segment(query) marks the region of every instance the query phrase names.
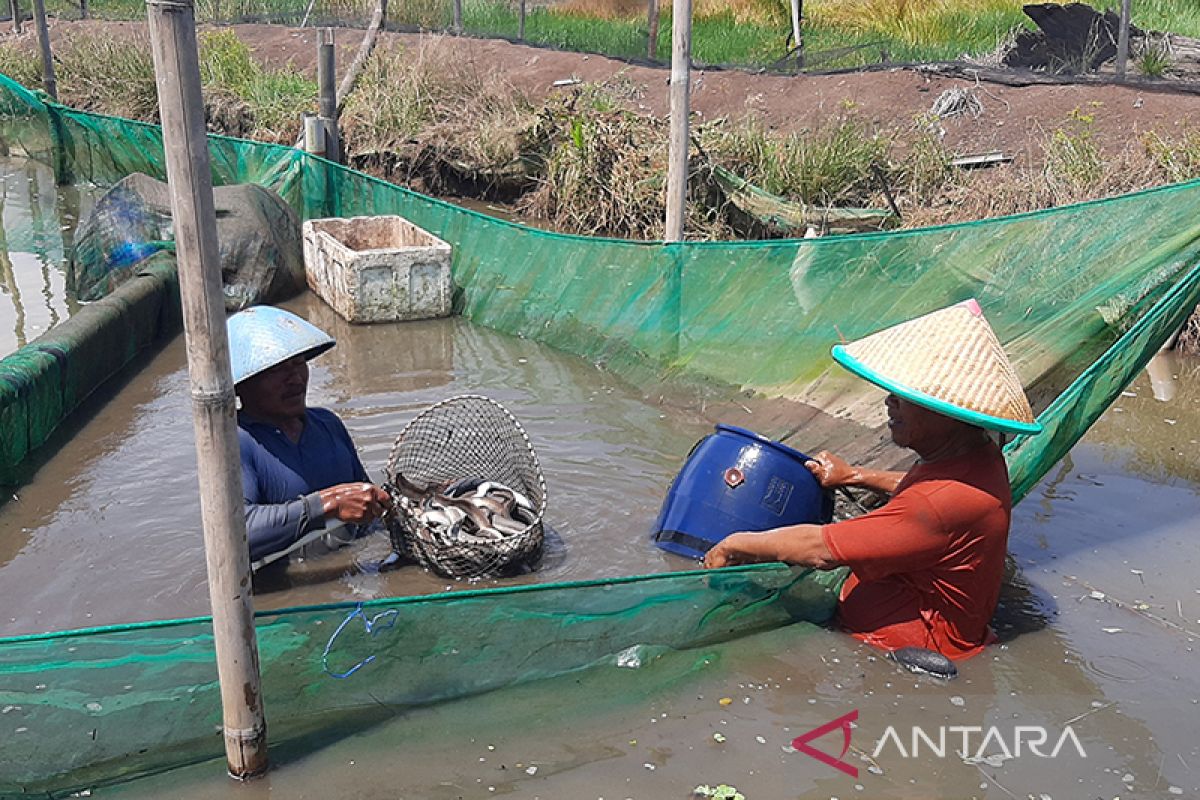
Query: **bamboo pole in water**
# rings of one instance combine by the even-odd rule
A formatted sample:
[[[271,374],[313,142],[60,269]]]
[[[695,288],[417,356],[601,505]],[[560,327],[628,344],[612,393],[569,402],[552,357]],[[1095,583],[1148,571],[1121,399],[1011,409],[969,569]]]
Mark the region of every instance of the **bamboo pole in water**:
[[[148,0],[147,5],[175,234],[198,463],[201,508],[228,769],[231,776],[244,780],[266,771],[268,764],[267,740],[252,603],[250,564],[243,505],[234,389],[231,375],[210,169],[198,61],[193,0]]]
[[[54,101],[58,100],[56,79],[52,56],[44,4],[44,0],[33,0],[34,19],[42,61],[44,90]]]
[[[668,177],[666,207],[666,241],[683,241],[684,220],[687,195],[690,97],[690,53],[692,5],[691,0],[673,0],[672,61],[670,84],[670,132]]]

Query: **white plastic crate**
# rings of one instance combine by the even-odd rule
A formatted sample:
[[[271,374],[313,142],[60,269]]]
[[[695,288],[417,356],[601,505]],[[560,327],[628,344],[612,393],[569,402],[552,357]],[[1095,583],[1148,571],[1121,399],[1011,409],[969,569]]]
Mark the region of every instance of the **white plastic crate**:
[[[387,322],[448,316],[451,309],[450,245],[399,216],[313,219],[303,223],[304,255],[308,285],[345,319],[353,323]]]

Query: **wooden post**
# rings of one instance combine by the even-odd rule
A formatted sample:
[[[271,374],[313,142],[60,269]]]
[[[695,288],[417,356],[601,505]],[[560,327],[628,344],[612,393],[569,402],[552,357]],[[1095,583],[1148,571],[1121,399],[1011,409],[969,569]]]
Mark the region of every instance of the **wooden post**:
[[[457,35],[462,35],[463,29],[462,0],[453,0],[453,32]]]
[[[148,0],[147,6],[172,209],[190,379],[205,546],[228,770],[234,778],[245,779],[264,772],[268,766],[267,740],[251,592],[251,573],[244,512],[234,389],[232,383],[207,140],[198,61],[193,0]]]
[[[13,31],[18,34],[22,33],[21,11],[20,9],[19,0],[10,0],[10,8],[12,19]]]
[[[518,38],[519,42],[525,40],[527,6],[526,0],[519,0],[519,7],[518,11],[519,15]]]
[[[659,25],[659,7],[658,0],[648,0],[647,7],[647,22],[648,26],[647,43],[647,58],[652,61],[656,60],[657,56]]]
[[[319,106],[318,113],[325,125],[325,157],[340,163],[341,159],[340,139],[337,118],[337,90],[335,70],[335,58],[334,35],[332,28],[321,28],[318,38],[318,53],[317,66],[319,97]]]
[[[89,18],[89,11],[88,0],[80,0],[80,18],[85,20]]]
[[[45,91],[54,101],[58,101],[57,87],[44,5],[44,0],[33,0],[34,19],[41,56],[43,71],[43,85]]]
[[[1119,27],[1116,61],[1116,74],[1119,79],[1125,80],[1129,53],[1131,14],[1131,0],[1122,0]]]
[[[673,0],[672,63],[670,82],[670,127],[669,160],[666,206],[666,241],[682,241],[684,237],[684,222],[687,197],[690,99],[690,52],[692,0]]]

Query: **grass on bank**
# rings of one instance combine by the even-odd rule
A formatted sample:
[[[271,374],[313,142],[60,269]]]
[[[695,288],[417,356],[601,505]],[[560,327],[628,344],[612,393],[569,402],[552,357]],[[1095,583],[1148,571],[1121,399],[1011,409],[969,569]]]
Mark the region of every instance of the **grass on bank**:
[[[888,60],[896,62],[943,60],[987,54],[1016,29],[1033,25],[1022,12],[1022,0],[805,0],[804,39],[811,69],[847,67]],[[693,57],[698,64],[769,66],[787,54],[791,38],[788,0],[697,0],[694,6]],[[562,49],[633,58],[646,57],[648,29],[645,0],[573,0],[528,8],[525,40]],[[196,17],[203,22],[266,21],[297,25],[309,9],[306,0],[199,0]],[[1195,0],[1139,0],[1134,5],[1133,22],[1142,28],[1200,37],[1200,3]],[[463,0],[463,29],[468,35],[518,38],[517,3],[512,0]],[[453,0],[393,0],[389,4],[389,26],[449,31],[453,24]],[[310,24],[340,24],[363,27],[370,18],[375,0],[317,0],[308,15]],[[90,15],[104,19],[144,19],[144,4],[130,0],[89,0]],[[671,57],[671,4],[662,1],[656,59],[665,62]],[[75,0],[49,0],[50,13],[78,19],[79,7]],[[1092,0],[1097,8],[1119,9],[1120,0]]]
[[[559,230],[635,238],[660,238],[665,214],[666,121],[636,113],[640,88],[620,78],[598,85],[580,85],[536,105],[498,75],[455,57],[456,50],[435,37],[413,52],[379,48],[347,104],[341,121],[352,161],[388,179],[436,193],[438,184],[418,183],[447,166],[463,174],[493,175],[507,170],[526,180],[517,207],[540,223]],[[1049,207],[1200,177],[1200,130],[1147,133],[1118,152],[1102,152],[1093,130],[1104,106],[1091,104],[1050,123],[1029,149],[1041,156],[994,169],[966,172],[952,168],[932,120],[918,119],[885,128],[864,118],[851,105],[835,118],[787,136],[769,132],[751,122],[712,121],[695,128],[697,164],[702,154],[774,194],[812,205],[886,206],[877,174],[882,175],[899,203],[906,227],[970,220]],[[230,96],[250,109],[255,137],[274,141],[294,135],[294,113],[315,104],[316,86],[290,71],[262,69],[229,30],[203,36],[203,71],[207,99]],[[156,114],[152,68],[144,39],[98,41],[78,36],[60,50],[60,86],[65,103],[106,113],[152,119]],[[687,214],[688,235],[693,238],[736,238],[732,223],[709,198],[696,197]],[[10,44],[0,46],[0,69],[35,87],[41,77],[34,54]],[[369,163],[355,162],[366,153],[376,157]]]
[[[209,109],[210,127],[220,132],[275,142],[293,141],[299,126],[299,111],[316,108],[316,84],[291,68],[265,69],[253,58],[248,47],[230,30],[204,32],[199,36],[201,77]],[[123,38],[82,32],[57,45],[55,52],[57,82],[61,102],[78,108],[147,121],[158,121],[157,93],[148,37],[142,32]],[[40,59],[32,47],[10,42],[0,45],[0,71],[27,86],[38,87],[41,83]]]

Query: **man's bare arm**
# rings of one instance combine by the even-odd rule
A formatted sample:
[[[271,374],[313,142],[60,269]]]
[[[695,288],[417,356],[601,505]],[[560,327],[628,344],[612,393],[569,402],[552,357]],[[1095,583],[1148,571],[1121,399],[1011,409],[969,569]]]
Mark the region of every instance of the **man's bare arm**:
[[[805,524],[778,528],[762,532],[739,532],[730,535],[709,550],[704,559],[704,567],[709,568],[732,566],[751,563],[780,561],[790,564],[829,569],[840,565],[828,548],[824,540],[821,526]]]
[[[892,495],[906,473],[900,472],[870,469],[851,465],[843,459],[827,451],[822,451],[806,464],[823,488],[856,487]]]

